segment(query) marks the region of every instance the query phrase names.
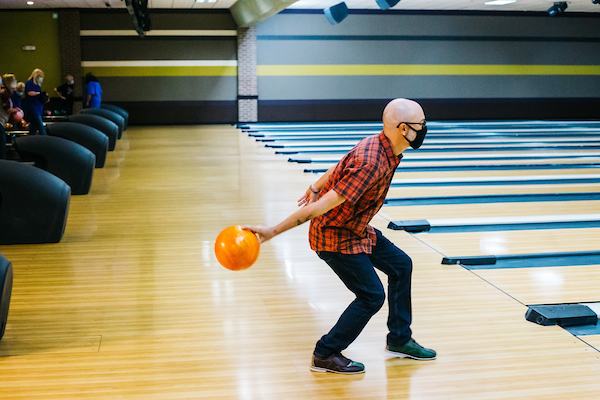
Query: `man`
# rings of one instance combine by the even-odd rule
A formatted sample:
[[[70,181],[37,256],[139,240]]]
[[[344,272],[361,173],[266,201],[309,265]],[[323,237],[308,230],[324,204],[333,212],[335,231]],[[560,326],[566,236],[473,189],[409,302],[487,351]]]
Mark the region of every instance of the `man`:
[[[74,77],[71,75],[65,75],[65,82],[54,90],[62,100],[62,109],[65,111],[66,115],[70,115],[73,113],[74,95]]]
[[[410,146],[416,149],[420,147],[427,131],[424,112],[418,103],[405,99],[395,99],[385,107],[383,115],[383,130],[380,134],[365,138],[309,188],[298,204],[303,207],[275,227],[256,226],[247,228],[258,234],[260,243],[311,219],[309,238],[311,248],[325,261],[356,296],[332,329],[317,342],[310,369],[314,371],[348,374],[364,373],[364,365],[344,357],[341,352],[355,340],[370,319],[382,306],[385,300],[384,288],[374,269],[376,267],[388,275],[388,298],[389,306],[387,352],[398,357],[405,357],[421,360],[431,360],[436,358],[436,352],[422,347],[411,338],[411,281],[412,263],[410,258],[368,223],[382,206],[394,173],[402,157],[401,153]]]

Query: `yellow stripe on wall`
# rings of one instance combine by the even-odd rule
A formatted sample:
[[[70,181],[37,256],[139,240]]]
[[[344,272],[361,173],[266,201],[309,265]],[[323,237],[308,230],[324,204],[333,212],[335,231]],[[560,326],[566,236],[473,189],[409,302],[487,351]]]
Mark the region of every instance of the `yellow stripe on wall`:
[[[259,65],[257,69],[257,76],[319,76],[372,75],[600,75],[600,66],[554,65]],[[90,72],[99,77],[131,77],[154,76],[237,76],[237,67],[233,66],[100,66],[96,67],[82,67],[83,74]]]
[[[327,75],[335,76],[352,75],[600,75],[600,66],[592,65],[585,65],[581,66],[575,65],[258,65],[257,70],[257,76],[294,76]]]
[[[139,67],[141,66],[129,67],[118,66],[116,67],[82,67],[82,72],[84,75],[89,72],[93,73],[96,77],[136,77],[159,76],[237,76],[237,67],[233,66],[160,66]]]

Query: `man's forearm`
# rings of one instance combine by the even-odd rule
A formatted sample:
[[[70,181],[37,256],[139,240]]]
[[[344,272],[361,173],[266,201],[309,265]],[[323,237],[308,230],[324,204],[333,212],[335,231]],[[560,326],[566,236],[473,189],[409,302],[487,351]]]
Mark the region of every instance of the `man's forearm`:
[[[317,191],[318,191],[322,190],[325,185],[326,184],[337,165],[337,164],[333,166],[324,174],[313,184],[312,183],[312,188]]]
[[[301,208],[273,228],[274,234],[278,235],[296,226],[302,225],[304,223],[317,216],[318,215],[311,215],[314,211],[314,205],[317,203],[313,203],[305,207]]]
[[[277,235],[302,224],[327,212],[337,206],[343,203],[345,199],[333,191],[331,191],[317,201],[299,209],[279,224],[273,228],[274,234]]]

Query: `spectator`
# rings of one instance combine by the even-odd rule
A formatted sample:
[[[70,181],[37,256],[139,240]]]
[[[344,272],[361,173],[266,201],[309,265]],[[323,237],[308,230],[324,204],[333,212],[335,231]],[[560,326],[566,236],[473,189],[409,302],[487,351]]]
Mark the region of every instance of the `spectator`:
[[[72,75],[67,75],[65,78],[65,83],[58,87],[53,90],[58,94],[62,101],[62,109],[66,112],[67,116],[72,114],[74,98],[73,94],[74,90],[74,79]]]
[[[21,111],[19,107],[15,106],[12,100],[13,93],[15,92],[17,85],[17,80],[13,74],[5,74],[2,78],[3,86],[0,92],[0,104],[7,113],[9,117],[9,123],[11,114]]]
[[[13,104],[15,107],[22,108],[21,104],[22,102],[22,97],[24,93],[25,89],[25,83],[22,82],[18,82],[16,88],[13,92],[12,98]]]
[[[5,125],[8,120],[8,114],[4,108],[0,106],[0,159],[4,159],[6,150],[6,136]],[[0,75],[0,88],[2,88],[3,81]]]
[[[5,158],[6,133],[4,128],[6,123],[10,121],[12,114],[21,110],[14,106],[12,100],[12,95],[17,85],[17,80],[13,74],[5,74],[2,78],[3,86],[0,91],[0,105],[2,109],[2,116],[0,116],[0,121],[2,125],[2,130],[0,133],[2,137],[0,144],[0,158]]]
[[[25,85],[25,102],[24,107],[26,119],[30,124],[29,134],[35,134],[39,132],[40,135],[46,135],[45,128],[42,119],[44,104],[47,100],[43,102],[40,98],[41,93],[41,87],[44,77],[44,72],[40,69],[35,69],[28,80]]]
[[[94,108],[99,108],[101,103],[102,90],[97,78],[91,73],[87,73],[85,77],[86,89],[85,107]]]

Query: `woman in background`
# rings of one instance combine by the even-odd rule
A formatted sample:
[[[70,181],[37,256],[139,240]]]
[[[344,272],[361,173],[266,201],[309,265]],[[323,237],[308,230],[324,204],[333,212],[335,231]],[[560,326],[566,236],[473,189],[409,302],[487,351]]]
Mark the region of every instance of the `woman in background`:
[[[85,92],[86,92],[85,106],[91,108],[99,108],[101,103],[102,90],[97,78],[91,73],[87,73],[85,77],[86,88]]]
[[[29,134],[33,135],[37,133],[41,135],[46,135],[45,128],[42,119],[42,115],[44,106],[44,102],[40,99],[41,87],[44,77],[44,72],[40,69],[35,69],[28,80],[25,85],[25,93],[24,108],[26,119],[30,124]]]
[[[6,133],[4,127],[7,122],[20,122],[21,114],[17,119],[17,114],[21,112],[21,109],[17,107],[13,104],[12,97],[13,93],[16,89],[17,85],[17,80],[13,74],[6,74],[1,77],[1,80],[3,85],[0,90],[0,107],[1,111],[0,116],[0,125],[3,127],[0,130],[0,154],[0,158],[5,158],[6,154]]]
[[[6,150],[6,138],[5,125],[8,120],[9,116],[5,109],[2,107],[0,107],[0,159],[4,159]],[[3,87],[3,82],[1,74],[0,77],[0,91]]]
[[[14,114],[22,110],[15,105],[12,99],[13,95],[16,90],[18,82],[13,74],[6,74],[2,76],[3,87],[0,91],[0,103],[3,108],[9,116],[8,122],[13,122],[13,118],[17,119]],[[20,118],[19,120],[16,122],[20,122]]]

